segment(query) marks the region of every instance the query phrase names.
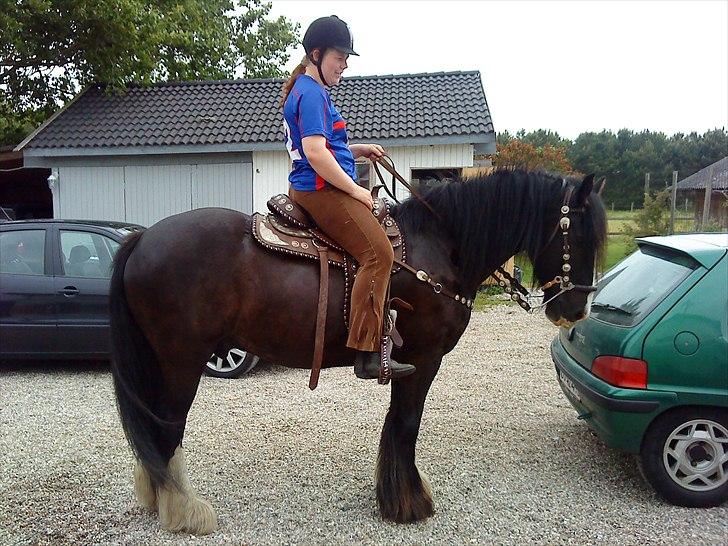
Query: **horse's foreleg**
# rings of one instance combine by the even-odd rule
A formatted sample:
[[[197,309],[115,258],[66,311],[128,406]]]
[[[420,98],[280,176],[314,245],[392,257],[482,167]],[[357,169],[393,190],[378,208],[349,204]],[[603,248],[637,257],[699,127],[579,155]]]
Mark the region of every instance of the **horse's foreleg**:
[[[434,511],[429,485],[417,468],[415,462],[415,447],[426,395],[440,365],[439,361],[427,366],[419,365],[416,374],[393,382],[390,406],[381,436],[377,469],[377,498],[381,514],[384,519],[401,523],[420,521],[432,515]]]

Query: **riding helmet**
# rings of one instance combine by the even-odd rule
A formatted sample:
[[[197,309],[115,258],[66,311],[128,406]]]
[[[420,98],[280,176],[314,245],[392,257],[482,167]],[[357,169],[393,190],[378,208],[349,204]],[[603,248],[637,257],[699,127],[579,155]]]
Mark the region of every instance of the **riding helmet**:
[[[323,50],[327,48],[333,48],[350,55],[358,55],[353,49],[353,38],[348,26],[345,22],[334,15],[318,18],[310,24],[303,38],[303,44],[306,54],[310,57],[311,53],[314,49],[319,48]]]

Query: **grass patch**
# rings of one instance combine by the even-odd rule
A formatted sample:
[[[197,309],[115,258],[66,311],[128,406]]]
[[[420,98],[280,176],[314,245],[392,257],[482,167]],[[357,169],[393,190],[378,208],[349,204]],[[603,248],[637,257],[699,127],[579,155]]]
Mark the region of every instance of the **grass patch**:
[[[600,268],[600,274],[612,268],[617,263],[626,257],[627,248],[628,246],[626,237],[623,235],[610,235],[608,237],[606,250],[603,263]],[[523,270],[522,284],[527,287],[530,287],[533,279],[533,270],[532,265],[526,256],[520,255],[515,258],[516,265]]]
[[[498,305],[511,305],[514,303],[510,300],[502,299],[503,290],[498,286],[492,285],[478,291],[475,299],[473,309],[475,311],[484,311],[491,307]]]

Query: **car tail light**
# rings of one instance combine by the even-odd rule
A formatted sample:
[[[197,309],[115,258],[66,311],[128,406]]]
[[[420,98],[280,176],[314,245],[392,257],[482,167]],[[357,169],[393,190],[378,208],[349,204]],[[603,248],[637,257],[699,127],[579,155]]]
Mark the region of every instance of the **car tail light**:
[[[642,360],[615,356],[598,356],[593,362],[591,372],[605,381],[615,386],[629,388],[636,388],[645,389],[647,386],[647,362]]]

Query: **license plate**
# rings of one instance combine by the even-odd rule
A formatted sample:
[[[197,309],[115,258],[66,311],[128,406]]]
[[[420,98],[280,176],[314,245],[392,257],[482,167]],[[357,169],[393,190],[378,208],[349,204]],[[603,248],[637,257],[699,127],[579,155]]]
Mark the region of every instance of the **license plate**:
[[[581,397],[579,391],[569,377],[568,377],[559,370],[558,373],[558,378],[564,389],[570,393],[577,401],[581,402]]]

